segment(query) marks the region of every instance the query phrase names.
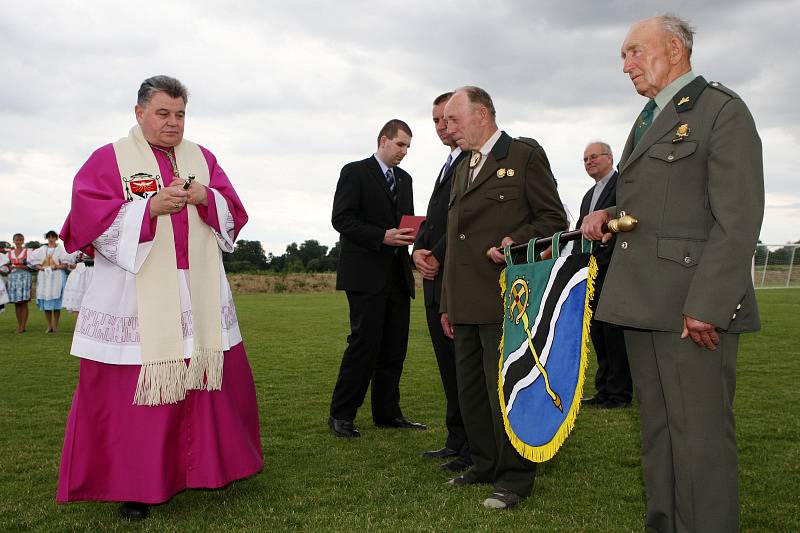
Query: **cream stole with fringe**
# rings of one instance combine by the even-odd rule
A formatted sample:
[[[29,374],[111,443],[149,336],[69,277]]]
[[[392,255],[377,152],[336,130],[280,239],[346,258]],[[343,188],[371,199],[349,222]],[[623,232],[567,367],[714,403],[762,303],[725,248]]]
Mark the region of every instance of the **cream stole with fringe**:
[[[221,390],[223,359],[220,290],[220,270],[221,254],[212,229],[201,220],[194,205],[187,204],[188,217],[189,285],[192,313],[193,351],[188,369],[185,363],[179,284],[181,272],[177,270],[173,229],[170,214],[159,216],[152,248],[136,276],[139,333],[142,362],[133,404],[150,406],[179,402],[185,398],[187,389]],[[154,177],[161,175],[158,163],[138,124],[132,128],[128,136],[113,144],[122,180],[144,172]],[[175,149],[175,158],[182,177],[194,176],[197,183],[208,187],[210,179],[208,165],[199,147],[185,138]]]

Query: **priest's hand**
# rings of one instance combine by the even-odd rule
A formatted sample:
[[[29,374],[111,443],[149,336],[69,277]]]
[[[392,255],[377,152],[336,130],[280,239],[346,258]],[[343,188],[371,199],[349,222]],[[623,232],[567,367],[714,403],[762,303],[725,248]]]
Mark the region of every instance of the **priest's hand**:
[[[714,325],[693,318],[687,315],[683,315],[684,327],[681,336],[682,339],[689,337],[699,346],[712,351],[716,350],[720,340],[718,334]]]
[[[600,240],[604,243],[608,242],[613,237],[612,233],[603,231],[603,227],[611,220],[611,215],[605,210],[597,210],[586,215],[583,220],[580,228],[583,236],[588,239],[594,241]]]
[[[175,179],[170,185],[170,187],[175,186],[188,193],[188,200],[185,202],[192,205],[201,205],[206,206],[208,205],[207,196],[208,195],[206,187],[192,180],[188,189],[184,188],[186,181],[182,179]]]
[[[182,189],[183,180],[175,180],[170,186],[163,188],[155,195],[150,200],[150,213],[151,217],[156,217],[162,215],[176,213],[183,209],[187,202],[189,197],[188,192]],[[173,185],[180,182],[180,186]]]

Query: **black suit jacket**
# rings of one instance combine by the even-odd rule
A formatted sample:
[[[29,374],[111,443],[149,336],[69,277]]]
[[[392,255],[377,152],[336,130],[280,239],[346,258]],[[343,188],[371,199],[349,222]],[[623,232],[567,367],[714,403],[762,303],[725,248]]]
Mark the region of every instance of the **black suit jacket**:
[[[616,186],[619,172],[615,171],[604,188],[593,210],[605,209],[616,205]],[[615,235],[606,246],[595,246],[595,250],[594,254],[598,263],[598,267],[605,268],[609,265],[616,240]],[[575,228],[580,228],[584,217],[588,214],[594,187],[591,187],[587,192],[583,198],[580,209],[580,216]]]
[[[385,230],[398,227],[402,215],[414,214],[411,176],[399,167],[393,167],[397,189],[397,198],[393,198],[379,164],[373,155],[363,160],[347,164],[342,168],[334,197],[332,215],[332,225],[340,234],[341,250],[337,272],[336,289],[377,294],[385,288],[395,268],[393,264],[395,257],[399,259],[409,294],[414,297],[414,281],[411,269],[411,260],[406,247],[394,247],[383,244]]]
[[[423,280],[424,296],[426,305],[438,305],[440,301],[446,249],[446,229],[448,214],[448,206],[451,190],[452,180],[457,164],[468,154],[462,151],[452,163],[449,169],[434,187],[427,209],[426,218],[421,227],[414,245],[414,250],[421,249],[431,250],[433,255],[440,262],[440,271],[434,280]]]

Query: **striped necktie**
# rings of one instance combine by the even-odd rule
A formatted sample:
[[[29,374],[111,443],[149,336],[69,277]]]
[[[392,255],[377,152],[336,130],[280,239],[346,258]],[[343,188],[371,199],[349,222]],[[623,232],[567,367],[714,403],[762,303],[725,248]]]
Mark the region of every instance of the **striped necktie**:
[[[389,188],[393,196],[396,196],[396,182],[392,168],[388,168],[385,175],[386,180]]]

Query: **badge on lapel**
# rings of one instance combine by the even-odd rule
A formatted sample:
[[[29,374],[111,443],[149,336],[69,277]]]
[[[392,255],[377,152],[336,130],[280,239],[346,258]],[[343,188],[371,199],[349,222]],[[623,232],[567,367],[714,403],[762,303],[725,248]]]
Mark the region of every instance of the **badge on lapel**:
[[[506,175],[506,169],[504,168],[500,168],[497,172],[496,174],[497,178],[504,178]]]
[[[506,175],[509,177],[513,177],[515,174],[515,170],[513,169],[507,169]]]
[[[691,131],[690,127],[687,123],[683,123],[676,129],[675,136],[672,140],[673,143],[677,143],[682,141],[686,139],[690,135]]]
[[[471,168],[475,168],[479,163],[482,157],[482,156],[481,152],[473,152],[473,156],[472,154],[469,164],[470,169]]]

